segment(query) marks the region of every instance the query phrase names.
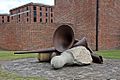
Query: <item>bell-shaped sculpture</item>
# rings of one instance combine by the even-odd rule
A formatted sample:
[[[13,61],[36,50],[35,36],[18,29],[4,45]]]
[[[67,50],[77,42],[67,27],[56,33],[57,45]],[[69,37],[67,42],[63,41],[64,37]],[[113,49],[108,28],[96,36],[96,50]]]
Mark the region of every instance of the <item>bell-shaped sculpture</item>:
[[[63,25],[59,27],[58,27],[55,32],[53,36],[53,41],[54,47],[55,47],[57,51],[62,52],[72,47],[74,43],[75,40],[74,35],[73,29],[69,26],[67,25]]]
[[[71,27],[68,25],[60,25],[62,26],[58,27],[54,33],[53,37],[53,41],[54,47],[45,49],[41,49],[29,51],[16,52],[13,54],[18,54],[33,53],[44,53],[42,54],[47,53],[49,53],[47,54],[54,52],[58,53],[59,55],[62,51],[63,52],[71,48],[79,46],[83,46],[87,48],[90,52],[94,63],[103,63],[103,61],[102,56],[95,55],[94,51],[91,49],[87,42],[87,39],[84,37],[80,40],[75,39],[74,35],[74,31],[73,31],[72,27]]]

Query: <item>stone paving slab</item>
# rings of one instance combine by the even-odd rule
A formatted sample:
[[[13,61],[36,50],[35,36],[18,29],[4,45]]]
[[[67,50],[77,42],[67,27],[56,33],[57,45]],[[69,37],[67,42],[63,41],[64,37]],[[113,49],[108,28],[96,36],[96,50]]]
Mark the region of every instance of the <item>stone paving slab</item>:
[[[53,69],[49,63],[45,63],[45,62],[38,63],[38,60],[34,58],[28,58],[26,59],[22,59],[11,61],[8,63],[3,64],[2,67],[3,68],[11,72],[14,72],[22,76],[28,77],[29,76],[35,76],[44,77],[48,79],[49,80],[120,80],[120,60],[114,59],[106,59],[104,60],[104,64],[98,64],[92,63],[91,65],[83,66],[76,66],[78,65],[71,66],[67,66],[61,69],[55,70]]]

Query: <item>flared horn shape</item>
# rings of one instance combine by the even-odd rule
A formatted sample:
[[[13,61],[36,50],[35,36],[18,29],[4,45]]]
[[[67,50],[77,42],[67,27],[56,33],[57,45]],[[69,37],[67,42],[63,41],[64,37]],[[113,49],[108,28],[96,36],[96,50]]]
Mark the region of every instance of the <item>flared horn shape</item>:
[[[67,25],[61,25],[61,26],[57,28],[53,36],[53,43],[57,51],[62,52],[72,47],[74,43],[75,40],[74,35],[73,29],[69,26]]]

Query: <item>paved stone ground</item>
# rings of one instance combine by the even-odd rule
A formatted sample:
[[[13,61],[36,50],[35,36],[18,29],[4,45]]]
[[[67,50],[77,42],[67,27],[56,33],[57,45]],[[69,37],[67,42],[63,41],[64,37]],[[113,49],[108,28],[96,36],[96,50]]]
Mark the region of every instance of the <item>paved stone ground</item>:
[[[40,63],[37,62],[37,59],[29,58],[27,59],[21,59],[12,61],[8,63],[3,64],[2,67],[3,68],[11,72],[14,72],[20,75],[25,76],[38,76],[42,77],[40,76],[47,78],[49,80],[120,80],[120,60],[112,59],[114,60],[109,59],[105,59],[104,62],[104,64],[98,64],[92,63],[91,65],[83,66],[67,66],[61,69],[55,70],[53,69],[49,63],[42,62]]]

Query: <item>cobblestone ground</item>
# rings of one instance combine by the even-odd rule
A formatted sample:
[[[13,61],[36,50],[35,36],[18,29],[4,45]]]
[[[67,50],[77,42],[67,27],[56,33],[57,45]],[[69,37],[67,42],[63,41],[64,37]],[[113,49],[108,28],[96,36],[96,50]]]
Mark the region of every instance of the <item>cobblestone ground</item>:
[[[120,80],[120,60],[112,59],[113,60],[109,59],[105,59],[104,62],[104,64],[98,64],[92,63],[91,65],[83,66],[67,66],[61,69],[55,70],[53,69],[49,63],[42,62],[40,63],[37,62],[37,59],[29,58],[27,59],[21,59],[12,61],[8,63],[3,64],[2,67],[3,68],[11,72],[14,72],[20,75],[25,76],[38,76],[42,77],[40,76],[47,78],[49,80]]]

